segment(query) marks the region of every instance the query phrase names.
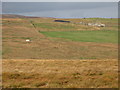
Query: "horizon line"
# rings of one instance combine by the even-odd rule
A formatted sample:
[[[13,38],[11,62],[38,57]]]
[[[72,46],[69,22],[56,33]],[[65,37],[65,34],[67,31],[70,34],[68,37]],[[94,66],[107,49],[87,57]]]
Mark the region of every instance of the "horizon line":
[[[33,18],[31,17],[36,18],[58,18],[63,19],[61,18],[65,19],[69,19],[70,18],[70,19],[74,18],[78,19],[76,18],[83,18],[81,19],[88,18],[107,18],[105,19],[114,18],[120,18],[120,17],[45,17],[38,16],[28,15],[16,14],[5,13],[3,14],[4,13],[0,14],[1,15],[16,15],[25,17],[29,17]]]

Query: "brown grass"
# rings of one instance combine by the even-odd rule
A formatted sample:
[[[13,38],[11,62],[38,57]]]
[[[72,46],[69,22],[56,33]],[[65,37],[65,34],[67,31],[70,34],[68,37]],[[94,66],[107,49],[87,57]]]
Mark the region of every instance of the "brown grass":
[[[113,60],[74,60],[36,60],[28,59],[20,60],[22,59],[14,60],[16,59],[13,59],[9,60],[3,60],[3,87],[9,87],[32,88],[38,87],[43,88],[117,88],[118,86],[118,64],[117,60],[113,59]]]
[[[28,19],[21,18],[21,20],[13,19],[13,20],[9,18],[7,19],[4,18],[3,21],[3,28],[2,32],[3,42],[3,52],[2,54],[4,59],[29,59],[27,58],[32,59],[112,59],[110,58],[114,59],[118,57],[117,52],[118,54],[118,44],[106,43],[85,42],[78,42],[61,39],[48,37],[44,36],[41,32],[40,34],[39,31],[43,31],[46,29],[44,28],[39,28],[41,27],[34,28],[32,24],[30,22],[32,19],[33,23],[50,23],[59,25],[67,25],[66,23],[62,23],[54,22],[55,19],[53,18],[33,18],[35,19],[27,18]],[[94,19],[67,19],[65,20],[70,20],[74,22],[79,22],[81,21],[90,22],[94,21]],[[82,28],[89,28],[86,30],[90,30],[90,27],[87,26],[74,24],[73,26],[78,27],[80,27],[77,29],[80,29],[85,30]],[[105,22],[102,23],[108,22],[108,24],[112,25],[112,23],[118,22],[115,20],[111,21],[111,20],[107,19],[109,20],[100,20]],[[31,43],[27,43],[25,42],[26,38],[28,38],[32,40],[32,42]],[[107,28],[113,28],[111,27],[106,27],[105,26],[106,30],[110,30]],[[92,27],[95,28],[97,27]],[[65,29],[68,30],[70,29]],[[77,30],[76,28],[75,30]],[[71,23],[70,24],[71,26]]]
[[[52,38],[46,37],[42,34],[38,32],[41,31],[49,30],[44,28],[38,27],[34,28],[32,24],[30,22],[32,19],[33,23],[51,23],[57,25],[68,25],[65,23],[57,23],[53,22],[54,18],[48,18],[26,19],[22,18],[20,19],[3,19],[3,31],[2,29],[3,37],[3,53],[2,51],[3,57],[3,87],[5,88],[9,87],[29,88],[33,88],[37,87],[44,88],[117,88],[118,86],[118,64],[117,59],[118,55],[118,46],[117,44],[107,43],[83,42],[65,41],[62,39],[58,40],[57,38]],[[111,27],[112,26],[103,27],[105,28],[88,27],[84,25],[72,24],[75,28],[78,28],[75,30],[117,30],[117,19],[113,20],[109,19],[103,19],[105,20],[100,19],[100,23],[104,23],[107,25],[114,25]],[[92,22],[97,20],[91,19],[67,19],[65,20],[70,20],[76,23],[80,22],[81,21],[88,22]],[[30,38],[33,42],[27,43],[25,42],[26,38]],[[89,59],[94,59],[95,60],[91,60]],[[58,31],[57,28],[56,31]]]

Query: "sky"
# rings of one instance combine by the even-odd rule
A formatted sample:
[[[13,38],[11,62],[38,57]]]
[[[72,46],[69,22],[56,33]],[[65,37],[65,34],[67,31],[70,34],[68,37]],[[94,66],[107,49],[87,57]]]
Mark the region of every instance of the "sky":
[[[0,0],[3,2],[118,2],[120,0]]]
[[[4,0],[4,2],[2,2],[2,13],[5,14],[15,14],[29,16],[47,17],[62,18],[92,18],[96,17],[105,18],[117,18],[118,16],[118,2],[6,2],[10,0]],[[115,0],[110,0],[113,1]]]

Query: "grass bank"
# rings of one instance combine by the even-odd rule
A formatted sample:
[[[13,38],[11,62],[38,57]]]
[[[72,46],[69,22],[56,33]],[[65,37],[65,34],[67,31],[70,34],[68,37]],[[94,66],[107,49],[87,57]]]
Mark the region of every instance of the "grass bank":
[[[105,31],[101,30],[103,31],[41,31],[39,32],[49,37],[53,37],[58,38],[68,39],[72,41],[86,42],[90,42],[105,43],[118,43],[118,31]]]

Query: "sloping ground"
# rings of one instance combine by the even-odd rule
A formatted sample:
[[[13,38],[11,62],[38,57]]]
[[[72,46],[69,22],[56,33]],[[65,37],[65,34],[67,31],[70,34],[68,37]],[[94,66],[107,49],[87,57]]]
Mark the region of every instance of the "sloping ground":
[[[117,52],[118,50],[117,45],[111,44],[105,44],[89,43],[84,43],[68,42],[70,43],[62,42],[53,42],[43,41],[37,42],[39,41],[34,41],[30,43],[27,43],[21,40],[22,41],[14,42],[10,42],[10,41],[3,43],[3,58],[18,59],[49,59],[93,59],[116,58],[118,57]]]
[[[37,17],[33,17],[20,15],[8,14],[2,14],[2,16],[1,14],[2,18],[39,18]]]
[[[92,27],[88,27],[83,25],[63,23],[58,23],[53,22],[54,18],[19,18],[4,18],[3,21],[3,53],[2,51],[3,57],[3,87],[7,88],[7,87],[11,88],[11,87],[34,88],[38,87],[43,88],[98,88],[117,88],[118,86],[118,60],[117,62],[118,54],[118,47],[117,43],[107,43],[85,42],[78,42],[70,40],[68,40],[60,38],[56,38],[44,36],[41,32],[40,34],[39,31],[60,31],[58,30],[64,31],[87,30],[117,30],[116,21],[116,19],[110,19],[108,20],[104,19],[99,21],[107,24],[112,25],[114,26],[110,27],[100,28]],[[67,19],[77,22],[78,22],[82,19]],[[85,22],[93,21],[96,19],[85,19]],[[25,40],[30,38],[31,42],[26,42]]]
[[[115,31],[111,30],[113,31],[108,30],[104,31],[103,30],[101,31],[43,31],[39,32],[41,33],[48,37],[59,38],[72,41],[83,42],[89,42],[104,43],[118,43],[118,31]]]
[[[15,18],[9,19],[5,18],[7,19],[3,19],[3,50],[2,55],[3,53],[3,58],[10,59],[50,59],[95,59],[116,58],[118,57],[117,53],[118,49],[117,44],[109,43],[105,43],[87,42],[78,42],[55,38],[52,38],[44,36],[41,32],[40,34],[39,31],[45,31],[49,29],[46,29],[46,23],[42,25],[42,27],[39,27],[33,26],[37,23],[44,23],[49,22],[52,24],[48,24],[47,25],[51,25],[49,27],[47,26],[47,28],[51,28],[48,30],[54,30],[52,29],[51,29],[52,25],[68,25],[63,23],[53,22],[54,19],[52,18],[38,18],[40,19],[32,18],[21,18],[17,19]],[[59,27],[55,26],[55,30],[69,30],[68,27]],[[28,43],[24,40],[29,39],[32,41],[29,43]],[[76,28],[79,27],[76,25],[72,25]],[[82,27],[80,26],[79,26],[80,28]],[[85,27],[88,28],[90,27]],[[71,30],[71,27],[70,28]]]
[[[19,60],[13,59],[12,60],[6,59],[8,60],[3,60],[3,87],[6,88],[18,88],[16,87],[23,88],[118,88],[118,61],[114,59],[88,60],[54,60],[56,59],[48,60],[42,60],[38,59],[34,60],[30,59],[17,59]]]
[[[26,16],[19,15],[9,14],[2,14],[2,18],[25,18]]]
[[[79,19],[59,19],[62,20],[71,21],[71,23],[55,22],[53,21],[57,19],[51,18],[41,18],[39,19],[30,19],[34,24],[38,30],[39,31],[74,31],[93,30],[93,31],[96,30],[118,30],[118,19],[109,19],[95,18],[81,19],[77,18]],[[97,27],[85,25],[80,24],[80,22],[87,23],[85,24],[90,23],[102,23],[106,25],[106,27]]]

